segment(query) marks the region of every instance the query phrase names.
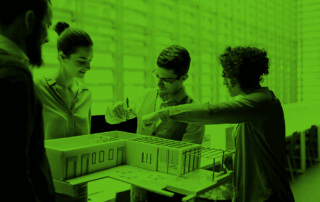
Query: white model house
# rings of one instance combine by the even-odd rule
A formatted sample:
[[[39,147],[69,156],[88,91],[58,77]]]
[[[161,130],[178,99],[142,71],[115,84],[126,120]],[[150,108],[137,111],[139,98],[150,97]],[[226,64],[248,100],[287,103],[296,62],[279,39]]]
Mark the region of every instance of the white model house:
[[[143,135],[118,131],[109,132],[72,137],[49,140],[45,140],[45,146],[53,178],[60,180],[65,180],[70,179],[95,172],[122,165],[130,165],[150,170],[162,172],[180,176],[186,173],[199,168],[201,159],[199,154],[206,152],[212,157],[217,150],[203,150],[200,144],[196,144]]]

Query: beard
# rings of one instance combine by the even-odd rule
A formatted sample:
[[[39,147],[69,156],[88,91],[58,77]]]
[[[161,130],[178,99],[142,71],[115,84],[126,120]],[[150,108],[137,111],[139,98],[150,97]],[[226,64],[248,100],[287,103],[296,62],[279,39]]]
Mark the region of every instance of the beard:
[[[32,67],[35,67],[40,68],[44,63],[42,59],[42,43],[40,43],[41,36],[40,33],[40,24],[38,25],[36,25],[33,33],[27,38],[26,39],[26,54],[29,59],[29,62]]]

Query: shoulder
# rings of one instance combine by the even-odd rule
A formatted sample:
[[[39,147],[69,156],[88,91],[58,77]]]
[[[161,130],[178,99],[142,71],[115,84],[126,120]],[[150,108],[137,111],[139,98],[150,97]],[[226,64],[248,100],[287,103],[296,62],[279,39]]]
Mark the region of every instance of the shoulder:
[[[248,101],[252,101],[260,103],[269,103],[273,102],[276,97],[275,97],[273,92],[269,90],[267,89],[269,88],[262,88],[250,94],[243,97],[241,97],[238,99],[236,99],[244,102]]]
[[[142,93],[145,94],[150,94],[157,93],[157,88],[147,88],[145,89],[144,89]]]
[[[38,77],[34,77],[33,80],[34,84],[37,85],[45,83],[44,82],[44,77],[42,76],[36,76]]]
[[[188,94],[187,103],[199,103],[199,102],[190,96]]]
[[[43,90],[47,89],[46,86],[46,80],[44,76],[38,76],[33,78],[34,87],[36,90],[40,90],[41,88],[41,91],[45,91]],[[39,91],[38,92],[39,94]]]
[[[20,78],[24,78],[26,80],[30,80],[32,78],[31,73],[27,70],[18,66],[0,66],[0,77],[1,79],[12,78],[16,78],[14,77]]]
[[[138,98],[146,98],[150,96],[155,96],[157,92],[157,88],[147,88],[139,91],[134,95],[131,97]]]
[[[33,85],[31,73],[26,70],[22,68],[8,67],[1,67],[0,70],[0,82],[5,85],[6,85],[6,83],[10,84],[11,89],[12,88],[16,87],[21,88],[19,87],[25,88],[25,86],[30,87]]]
[[[91,92],[91,90],[89,89],[87,85],[78,80],[76,80],[77,85],[78,83],[78,88],[82,89],[89,92],[90,94]]]
[[[26,70],[22,68],[11,66],[12,67],[8,66],[9,67],[0,67],[0,84],[4,87],[2,91],[3,98],[7,98],[7,101],[12,100],[9,102],[20,102],[24,99],[28,98],[28,101],[30,101],[30,97],[32,97],[34,93],[34,90],[32,78],[31,73]]]
[[[91,90],[87,87],[87,85],[78,80],[75,81],[78,83],[78,90],[80,89],[85,92],[84,95],[84,96],[89,97],[92,101],[92,94]]]

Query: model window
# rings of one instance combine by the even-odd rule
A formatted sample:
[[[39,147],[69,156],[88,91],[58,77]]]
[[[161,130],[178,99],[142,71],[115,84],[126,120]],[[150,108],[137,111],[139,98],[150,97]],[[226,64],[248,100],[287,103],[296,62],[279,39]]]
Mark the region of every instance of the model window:
[[[111,149],[109,151],[109,160],[113,160],[113,157],[114,151],[115,150]]]
[[[96,162],[96,152],[93,152],[92,155],[92,164],[95,164]]]
[[[142,162],[144,162],[144,152],[142,152]]]
[[[99,156],[99,162],[103,162],[104,160],[104,151],[100,151]]]

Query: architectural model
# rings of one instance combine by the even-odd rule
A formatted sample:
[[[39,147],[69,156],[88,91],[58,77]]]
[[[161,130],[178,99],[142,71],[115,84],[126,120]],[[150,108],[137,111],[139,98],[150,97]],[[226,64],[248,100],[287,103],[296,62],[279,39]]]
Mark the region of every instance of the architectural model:
[[[181,175],[200,168],[201,157],[205,157],[214,159],[220,157],[225,157],[234,153],[233,151],[202,148],[200,144],[196,144],[172,140],[156,137],[118,131],[101,133],[65,138],[44,141],[53,179],[66,180],[111,168],[122,165],[130,165],[154,171],[171,174],[177,176]]]

